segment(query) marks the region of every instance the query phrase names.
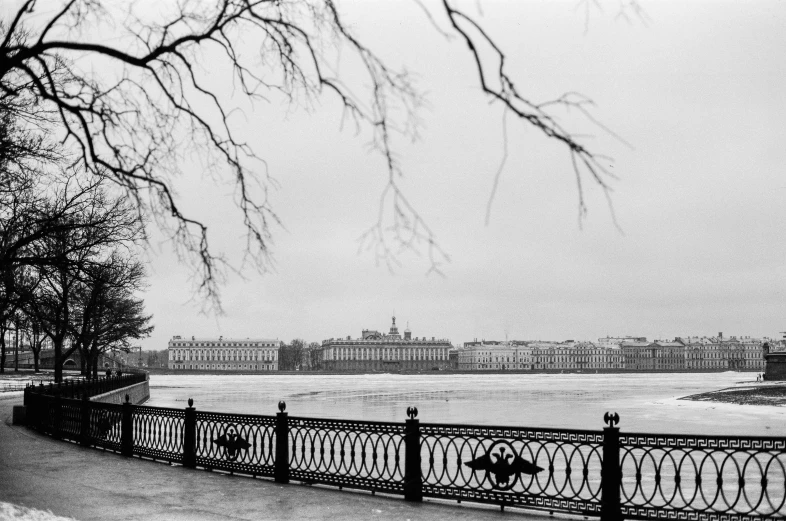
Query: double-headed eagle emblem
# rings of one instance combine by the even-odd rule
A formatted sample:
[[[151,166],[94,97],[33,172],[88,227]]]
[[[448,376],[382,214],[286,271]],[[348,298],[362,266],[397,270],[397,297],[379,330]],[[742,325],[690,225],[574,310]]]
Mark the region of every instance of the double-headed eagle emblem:
[[[508,490],[515,484],[518,479],[520,474],[536,474],[544,469],[518,456],[511,447],[499,446],[498,453],[493,453],[499,444],[504,443],[498,441],[491,446],[485,455],[465,463],[466,466],[474,470],[486,470],[488,476],[493,487],[500,490]],[[509,447],[511,452],[506,452]]]
[[[249,448],[250,444],[237,433],[234,427],[230,427],[225,433],[211,441],[215,444],[224,449],[225,460],[234,461],[241,452]]]

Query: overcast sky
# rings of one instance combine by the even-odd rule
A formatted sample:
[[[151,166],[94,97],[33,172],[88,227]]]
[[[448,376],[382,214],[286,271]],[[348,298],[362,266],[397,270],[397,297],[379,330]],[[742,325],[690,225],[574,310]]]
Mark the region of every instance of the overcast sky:
[[[567,150],[512,118],[507,119],[508,156],[487,227],[486,206],[503,152],[502,111],[481,96],[470,55],[460,40],[446,41],[430,24],[415,2],[388,1],[340,2],[359,37],[393,65],[406,64],[427,96],[420,141],[396,143],[404,172],[401,185],[451,258],[442,276],[425,276],[429,262],[412,254],[394,274],[358,250],[358,237],[374,222],[387,175],[382,162],[367,146],[367,136],[342,127],[340,106],[328,95],[308,110],[297,110],[273,99],[236,122],[280,184],[270,198],[285,227],[274,229],[274,272],[263,276],[246,269],[244,279],[231,274],[223,288],[224,316],[202,315],[191,291],[188,272],[155,234],[149,256],[151,275],[146,301],[157,329],[142,345],[146,349],[164,349],[171,336],[301,338],[311,341],[358,334],[363,328],[386,330],[394,313],[402,330],[408,324],[414,336],[449,338],[455,345],[474,339],[595,339],[607,335],[639,335],[651,338],[714,334],[772,336],[785,329],[784,305],[786,118],[786,1],[642,1],[649,23],[617,18],[618,1],[604,1],[590,12],[589,24],[575,1],[485,1],[481,19],[507,53],[510,71],[524,97],[541,102],[575,90],[595,100],[594,115],[634,147],[580,123],[575,114],[564,114],[564,122],[592,132],[593,149],[614,158],[613,207],[621,231],[615,226],[602,193],[585,182],[589,212],[579,227],[577,187]],[[197,173],[179,188],[187,209],[208,222],[214,246],[239,264],[244,237],[232,202],[233,186],[204,180]]]

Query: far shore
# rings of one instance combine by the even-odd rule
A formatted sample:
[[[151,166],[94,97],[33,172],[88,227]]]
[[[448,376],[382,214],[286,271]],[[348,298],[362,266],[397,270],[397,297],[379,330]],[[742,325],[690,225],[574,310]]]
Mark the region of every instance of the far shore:
[[[764,382],[754,386],[727,388],[709,392],[683,397],[679,400],[703,401],[745,405],[786,406],[786,383],[782,382]]]
[[[266,376],[280,375],[293,376],[332,375],[381,375],[388,374],[437,376],[438,375],[480,375],[484,374],[497,375],[515,374],[519,375],[536,374],[549,374],[553,375],[566,374],[586,375],[601,374],[614,374],[618,375],[633,374],[673,374],[677,373],[694,374],[735,372],[755,380],[754,376],[762,370],[739,370],[735,371],[711,369],[703,370],[692,369],[678,370],[641,370],[619,369],[597,369],[581,370],[575,369],[553,370],[486,370],[478,371],[456,370],[427,370],[353,371],[302,370],[296,371],[229,371],[207,370],[176,370],[165,368],[142,368],[151,375],[186,375],[190,376],[207,375],[223,375]],[[17,372],[12,368],[6,368],[5,373],[0,373],[0,380],[35,379],[47,380],[52,378],[53,370],[49,369],[43,369],[36,374],[32,369],[22,368]],[[67,377],[75,377],[80,375],[79,371],[65,370],[63,374]],[[693,399],[691,396],[683,399]],[[135,366],[128,369],[137,369]]]

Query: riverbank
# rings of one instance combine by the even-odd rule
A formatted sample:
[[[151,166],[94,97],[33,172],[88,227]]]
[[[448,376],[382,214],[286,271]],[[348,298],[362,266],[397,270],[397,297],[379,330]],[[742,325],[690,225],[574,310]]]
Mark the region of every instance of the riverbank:
[[[683,397],[679,400],[686,400],[704,402],[713,402],[743,405],[786,406],[786,384],[781,383],[775,384],[764,384],[742,387],[727,388]]]

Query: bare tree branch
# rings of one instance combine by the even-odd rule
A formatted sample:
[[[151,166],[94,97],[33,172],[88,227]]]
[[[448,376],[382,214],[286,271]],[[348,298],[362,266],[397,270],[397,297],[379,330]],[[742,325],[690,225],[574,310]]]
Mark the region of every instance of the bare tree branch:
[[[127,192],[139,216],[150,218],[169,235],[182,259],[190,264],[198,296],[220,311],[219,291],[223,272],[231,266],[210,245],[207,225],[182,210],[174,180],[186,176],[183,160],[193,154],[205,163],[205,174],[224,180],[228,175],[235,183],[239,216],[246,235],[246,259],[262,272],[270,268],[273,230],[281,224],[269,201],[269,191],[277,187],[263,159],[233,131],[231,120],[236,110],[225,93],[206,82],[208,67],[231,71],[233,86],[252,104],[276,92],[297,105],[331,93],[342,104],[342,117],[372,131],[370,147],[383,159],[387,178],[376,222],[360,237],[360,251],[371,251],[377,263],[395,269],[405,251],[423,255],[429,263],[428,273],[440,273],[449,256],[440,248],[436,235],[400,188],[402,170],[395,149],[397,136],[416,137],[423,98],[406,70],[393,70],[357,37],[343,19],[333,0],[214,0],[199,2],[162,3],[153,15],[145,14],[138,1],[110,4],[95,0],[22,0],[7,22],[0,25],[0,92],[5,98],[24,99],[54,115],[57,135],[74,155],[73,164],[93,176],[110,178]],[[587,110],[591,100],[570,93],[546,103],[532,103],[519,93],[506,69],[506,55],[477,19],[484,15],[478,1],[476,16],[457,8],[452,0],[441,0],[439,11],[447,17],[446,29],[441,28],[433,11],[420,0],[415,0],[431,24],[449,40],[456,37],[467,45],[484,96],[508,113],[567,147],[577,179],[580,217],[586,212],[581,179],[587,176],[608,195],[610,174],[596,155],[556,121],[551,109],[575,109],[606,131]],[[334,69],[333,60],[340,47],[360,63],[366,79],[349,86]],[[640,13],[635,0],[622,1],[626,12]]]

